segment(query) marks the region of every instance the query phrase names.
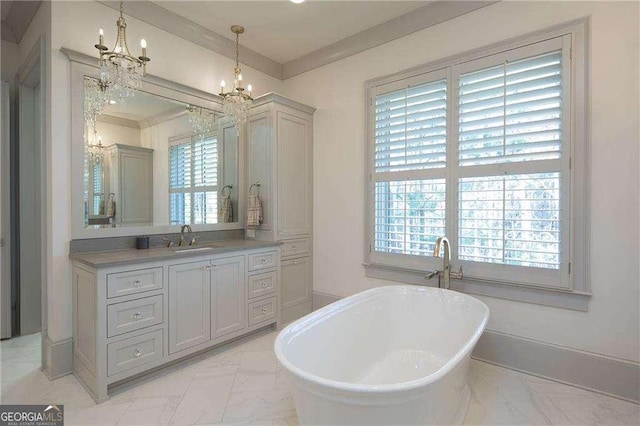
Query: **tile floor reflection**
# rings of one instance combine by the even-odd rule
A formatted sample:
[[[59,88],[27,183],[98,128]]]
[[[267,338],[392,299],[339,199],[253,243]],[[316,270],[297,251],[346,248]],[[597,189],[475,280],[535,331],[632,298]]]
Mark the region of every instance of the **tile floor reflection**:
[[[40,370],[40,334],[21,337],[0,343],[0,399],[1,403],[50,403],[65,404],[66,425],[149,425],[234,424],[297,425],[295,409],[286,384],[286,380],[279,367],[272,349],[276,333],[269,331],[204,354],[187,363],[116,393],[105,403],[96,406],[72,374],[50,382]],[[469,380],[472,393],[472,398],[464,425],[640,425],[640,406],[635,404],[473,360],[471,364]]]

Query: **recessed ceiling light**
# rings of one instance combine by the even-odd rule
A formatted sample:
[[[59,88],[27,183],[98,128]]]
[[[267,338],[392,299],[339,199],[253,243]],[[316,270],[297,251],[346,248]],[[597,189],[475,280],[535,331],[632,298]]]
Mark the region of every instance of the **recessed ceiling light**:
[[[289,0],[293,3],[298,4],[304,3],[303,2],[306,0]]]

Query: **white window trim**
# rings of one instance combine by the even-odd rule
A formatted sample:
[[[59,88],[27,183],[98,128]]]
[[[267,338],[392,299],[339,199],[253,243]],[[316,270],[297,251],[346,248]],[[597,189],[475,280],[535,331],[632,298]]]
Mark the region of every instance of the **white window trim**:
[[[413,259],[408,266],[397,266],[397,255],[389,255],[387,261],[377,253],[372,260],[374,212],[373,172],[374,168],[373,155],[374,97],[378,88],[399,82],[406,83],[410,79],[418,79],[427,74],[503,52],[570,34],[571,71],[569,77],[571,89],[571,122],[568,128],[570,144],[570,156],[563,155],[563,159],[570,162],[570,169],[572,186],[570,192],[570,224],[567,232],[570,267],[565,256],[562,264],[570,270],[570,279],[566,281],[566,288],[548,288],[510,281],[500,282],[473,277],[462,280],[452,280],[450,288],[460,291],[494,297],[583,311],[587,311],[591,293],[589,270],[589,203],[590,101],[589,18],[585,18],[529,34],[383,77],[365,82],[366,175],[365,180],[365,241],[364,254],[366,275],[370,277],[429,286],[437,286],[437,280],[426,281],[425,272],[441,267],[441,260],[416,256],[405,256]],[[447,229],[453,231],[455,218],[447,217]],[[456,259],[457,243],[453,243],[452,259]],[[450,129],[456,112],[448,115]],[[448,192],[447,204],[454,201]],[[448,150],[448,161],[451,161],[452,150]],[[567,222],[563,212],[563,226]],[[454,94],[456,90],[450,90],[449,95]]]

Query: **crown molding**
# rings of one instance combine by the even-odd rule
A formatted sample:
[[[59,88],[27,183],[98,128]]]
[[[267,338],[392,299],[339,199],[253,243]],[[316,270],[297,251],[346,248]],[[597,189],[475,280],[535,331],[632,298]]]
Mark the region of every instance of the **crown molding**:
[[[453,1],[439,0],[351,36],[328,46],[321,48],[283,64],[282,78],[285,80],[294,76],[345,58],[416,32],[498,2],[494,1]]]
[[[235,60],[235,42],[164,8],[148,0],[127,1],[125,13],[139,20],[226,57]],[[282,79],[282,65],[275,61],[259,53],[240,45],[239,49],[243,64],[276,78]],[[115,10],[119,10],[119,1],[97,0],[97,2]]]
[[[244,64],[268,75],[283,80],[342,59],[440,23],[474,11],[498,2],[498,0],[482,1],[459,1],[437,0],[415,10],[334,43],[282,64],[241,45],[240,52]],[[233,41],[164,8],[148,0],[127,1],[126,14],[228,58],[235,60],[235,45]],[[95,1],[116,10],[120,10],[118,1],[102,0]]]
[[[96,119],[97,122],[107,124],[130,128],[139,130],[142,128],[137,121],[132,120],[110,115],[104,113],[97,116]]]

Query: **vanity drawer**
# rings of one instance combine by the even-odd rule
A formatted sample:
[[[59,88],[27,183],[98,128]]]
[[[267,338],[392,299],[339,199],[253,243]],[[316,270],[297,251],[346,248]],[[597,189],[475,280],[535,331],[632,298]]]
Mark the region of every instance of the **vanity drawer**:
[[[249,307],[248,312],[249,312],[248,325],[251,326],[276,317],[277,303],[276,297],[272,297],[265,300],[249,303]]]
[[[248,262],[249,272],[254,271],[266,269],[275,268],[277,260],[277,251],[271,251],[264,253],[250,254],[248,257]]]
[[[158,295],[110,305],[107,308],[107,336],[111,337],[157,324],[163,323],[163,295]]]
[[[283,241],[282,250],[282,257],[285,257],[299,255],[305,255],[309,254],[310,250],[310,238],[301,238],[303,239],[298,239]]]
[[[107,297],[111,298],[163,288],[163,267],[146,269],[107,274]]]
[[[113,343],[107,345],[107,371],[109,376],[131,369],[162,358],[163,354],[163,330],[157,330],[138,336]]]
[[[249,276],[248,283],[248,298],[251,299],[272,293],[276,291],[277,279],[277,271],[274,271],[266,273]]]

